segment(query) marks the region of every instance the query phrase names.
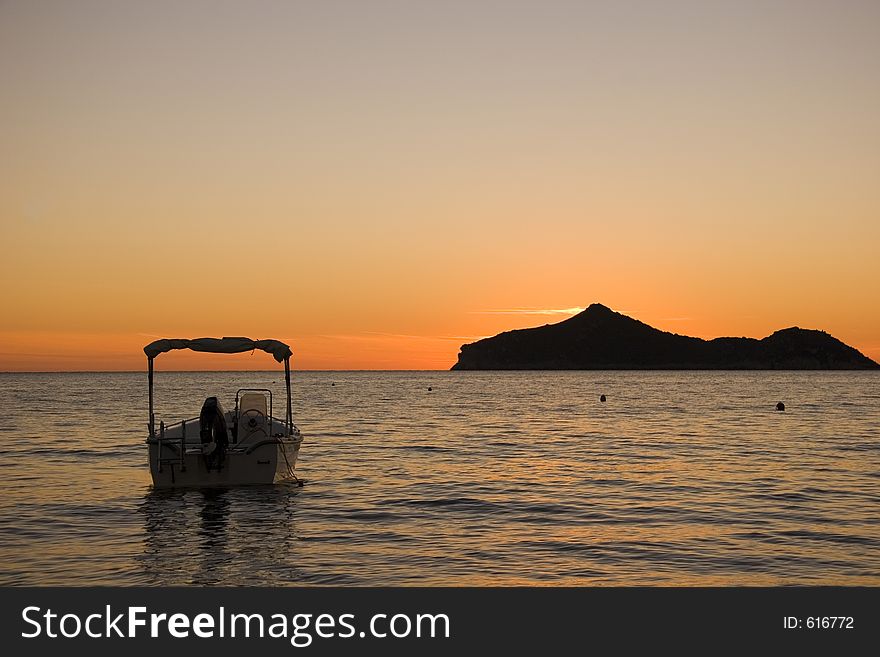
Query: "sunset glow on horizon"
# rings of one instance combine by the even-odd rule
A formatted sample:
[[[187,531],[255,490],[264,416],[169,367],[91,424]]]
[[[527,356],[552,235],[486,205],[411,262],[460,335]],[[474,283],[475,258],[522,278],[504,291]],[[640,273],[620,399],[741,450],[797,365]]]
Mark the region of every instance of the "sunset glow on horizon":
[[[463,344],[510,329],[559,322],[595,301],[663,330],[705,338],[766,335],[789,326],[822,329],[880,362],[880,129],[880,4],[872,2],[608,3],[528,2],[36,2],[0,3],[0,223],[3,237],[0,371],[142,370],[144,345],[158,337],[244,336],[289,342],[297,369],[449,369]],[[158,358],[158,369],[272,369],[278,365],[266,354],[217,355],[180,352]]]

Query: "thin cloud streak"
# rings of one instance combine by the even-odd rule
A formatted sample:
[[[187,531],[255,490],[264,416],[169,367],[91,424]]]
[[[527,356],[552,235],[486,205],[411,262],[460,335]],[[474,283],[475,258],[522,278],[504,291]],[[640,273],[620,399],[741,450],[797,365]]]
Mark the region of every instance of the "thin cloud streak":
[[[361,340],[365,341],[386,339],[425,340],[450,341],[473,340],[478,340],[488,336],[432,336],[401,334],[378,332],[365,332],[361,334],[323,334],[314,336],[321,339],[338,340]]]
[[[523,308],[515,309],[493,309],[487,310],[471,311],[471,314],[487,314],[491,315],[495,314],[506,315],[567,315],[569,316],[577,314],[585,310],[583,307],[571,307],[573,308],[555,309],[527,309]]]

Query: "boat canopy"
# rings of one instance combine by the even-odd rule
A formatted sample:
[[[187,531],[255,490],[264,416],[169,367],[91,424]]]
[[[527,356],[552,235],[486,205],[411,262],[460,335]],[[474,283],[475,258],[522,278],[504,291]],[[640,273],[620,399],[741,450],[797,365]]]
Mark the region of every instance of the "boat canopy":
[[[221,338],[172,339],[161,339],[153,342],[144,347],[144,351],[150,361],[160,354],[173,350],[184,349],[189,349],[194,351],[216,353],[240,353],[259,349],[271,354],[280,363],[286,361],[293,355],[289,346],[281,341],[269,339],[263,340],[253,340],[243,337],[223,337]]]

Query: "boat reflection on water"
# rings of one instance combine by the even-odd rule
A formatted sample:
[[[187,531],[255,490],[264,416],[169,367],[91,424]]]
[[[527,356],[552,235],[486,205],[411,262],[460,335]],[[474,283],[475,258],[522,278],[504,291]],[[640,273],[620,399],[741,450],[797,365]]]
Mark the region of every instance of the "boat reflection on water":
[[[302,488],[291,485],[278,484],[227,489],[151,489],[145,494],[139,509],[144,521],[144,545],[141,557],[142,583],[158,585],[256,585],[294,583],[298,580],[295,553],[297,539],[295,521],[297,497]]]

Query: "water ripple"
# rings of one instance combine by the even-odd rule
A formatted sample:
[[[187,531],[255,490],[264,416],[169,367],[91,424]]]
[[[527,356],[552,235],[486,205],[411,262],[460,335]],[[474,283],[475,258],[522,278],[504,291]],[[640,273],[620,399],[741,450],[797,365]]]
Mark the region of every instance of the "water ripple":
[[[6,440],[0,463],[0,584],[144,584],[313,585],[596,584],[679,585],[880,584],[880,399],[877,373],[805,372],[514,372],[492,373],[400,372],[368,373],[297,373],[294,416],[306,436],[298,469],[309,484],[214,490],[152,491],[143,442],[146,396],[143,374],[0,374],[0,431]],[[267,386],[283,400],[282,379],[275,373],[160,373],[157,377],[157,411],[166,422],[192,417],[208,394],[232,395],[242,385]],[[772,410],[780,398],[787,402],[784,414]]]

